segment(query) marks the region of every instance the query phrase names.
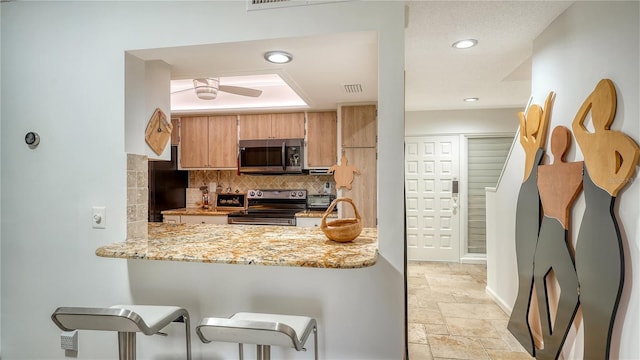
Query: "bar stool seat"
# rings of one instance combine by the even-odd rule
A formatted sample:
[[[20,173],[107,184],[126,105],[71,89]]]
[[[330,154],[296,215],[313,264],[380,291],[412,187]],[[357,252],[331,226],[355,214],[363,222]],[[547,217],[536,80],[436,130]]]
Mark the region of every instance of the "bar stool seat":
[[[258,360],[270,360],[270,346],[277,346],[294,348],[298,351],[306,351],[304,344],[312,331],[314,335],[314,347],[315,359],[318,360],[317,335],[317,324],[315,319],[304,316],[258,313],[241,312],[235,314],[229,318],[216,318],[210,317],[204,318],[196,328],[196,333],[204,344],[213,341],[234,342],[239,344],[240,360],[243,360],[243,343],[257,344]]]
[[[83,330],[118,331],[119,355],[119,360],[135,360],[135,333],[140,332],[146,335],[163,334],[159,331],[172,322],[185,322],[186,332],[187,359],[191,360],[189,315],[186,309],[174,306],[140,305],[115,305],[107,308],[91,307],[58,307],[51,316],[54,323],[63,331]]]

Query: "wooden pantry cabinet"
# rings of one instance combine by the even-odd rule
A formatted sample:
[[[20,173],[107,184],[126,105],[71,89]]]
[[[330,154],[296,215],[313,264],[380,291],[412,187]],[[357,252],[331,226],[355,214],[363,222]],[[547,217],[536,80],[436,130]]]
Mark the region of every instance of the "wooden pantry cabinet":
[[[239,116],[239,140],[269,139],[272,138],[277,139],[290,139],[297,138],[302,139],[305,137],[304,126],[304,113],[300,112],[293,113],[256,114],[245,114]]]
[[[349,164],[359,169],[360,175],[356,174],[352,183],[352,189],[342,188],[342,196],[352,198],[361,216],[364,227],[377,227],[377,109],[376,105],[359,105],[357,106],[341,106],[341,145],[342,153],[347,159]],[[342,205],[342,217],[355,217],[352,207]]]
[[[215,116],[181,117],[180,140],[180,167],[185,169],[194,168],[233,168],[237,166],[237,119],[236,115],[219,115]]]
[[[377,147],[377,109],[376,105],[362,105],[360,106],[342,106],[341,111],[341,119],[342,147]]]
[[[311,112],[307,113],[307,165],[312,168],[316,167],[329,167],[337,163],[337,111],[324,111],[322,112]]]

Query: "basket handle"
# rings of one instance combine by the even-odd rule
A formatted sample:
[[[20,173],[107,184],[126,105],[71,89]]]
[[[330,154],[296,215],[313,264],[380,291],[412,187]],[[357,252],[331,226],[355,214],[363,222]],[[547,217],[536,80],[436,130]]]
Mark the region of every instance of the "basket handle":
[[[327,227],[326,223],[326,219],[328,216],[333,210],[338,203],[339,202],[344,201],[349,203],[353,207],[355,214],[356,219],[360,222],[361,218],[357,208],[351,198],[343,197],[340,198],[338,198],[334,199],[323,215],[321,222],[321,228],[325,228]]]

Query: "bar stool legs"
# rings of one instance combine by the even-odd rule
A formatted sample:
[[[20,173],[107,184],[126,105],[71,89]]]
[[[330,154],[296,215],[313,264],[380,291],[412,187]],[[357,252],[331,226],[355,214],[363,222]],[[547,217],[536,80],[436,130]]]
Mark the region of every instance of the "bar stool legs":
[[[118,332],[119,359],[120,360],[136,360],[136,332]]]
[[[269,345],[257,345],[257,360],[271,360],[270,354],[270,350],[271,346]],[[314,343],[314,360],[318,360],[318,354],[317,341],[318,343],[317,334],[317,327],[313,327]],[[243,345],[241,342],[239,345],[239,360],[244,360],[243,351]],[[306,348],[303,348],[303,351],[306,351]]]

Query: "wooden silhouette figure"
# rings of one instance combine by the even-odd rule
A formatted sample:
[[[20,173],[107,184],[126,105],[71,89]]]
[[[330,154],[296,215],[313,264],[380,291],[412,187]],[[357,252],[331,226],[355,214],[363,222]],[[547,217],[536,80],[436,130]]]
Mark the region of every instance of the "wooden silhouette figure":
[[[340,165],[334,165],[329,168],[327,172],[330,173],[334,173],[334,178],[336,182],[336,189],[339,189],[341,187],[345,187],[350,190],[352,188],[352,184],[354,177],[354,173],[360,174],[359,169],[352,165],[348,165],[348,161],[346,156],[342,155]]]
[[[573,258],[569,243],[569,210],[582,188],[583,162],[564,162],[564,156],[570,145],[571,135],[568,128],[559,125],[552,133],[551,146],[554,162],[550,165],[539,165],[538,170],[538,185],[543,211],[543,217],[534,258],[534,281],[541,322],[544,347],[536,350],[536,359],[558,359],[579,305],[578,281]],[[548,291],[551,284],[547,281],[552,271],[561,289],[555,319],[551,319],[551,307],[557,307],[550,303]]]
[[[621,236],[614,208],[617,194],[627,184],[635,169],[640,152],[638,145],[629,137],[622,132],[610,130],[616,112],[616,91],[611,79],[602,79],[578,110],[572,126],[575,137],[584,155],[585,163],[584,189],[586,206],[578,236],[575,259],[580,288],[580,301],[582,308],[584,328],[584,359],[609,359],[612,330],[624,283],[624,256]],[[588,132],[584,123],[590,111],[594,132]]]
[[[537,186],[537,169],[542,160],[554,97],[554,93],[550,92],[545,102],[544,110],[537,104],[531,105],[526,116],[521,111],[518,115],[520,120],[520,142],[525,152],[526,157],[523,182],[518,197],[516,211],[516,228],[515,239],[518,275],[518,292],[508,324],[508,329],[520,343],[531,355],[535,355],[535,349],[532,332],[529,322],[529,316],[533,287],[534,270],[533,263],[540,225],[540,201]]]

